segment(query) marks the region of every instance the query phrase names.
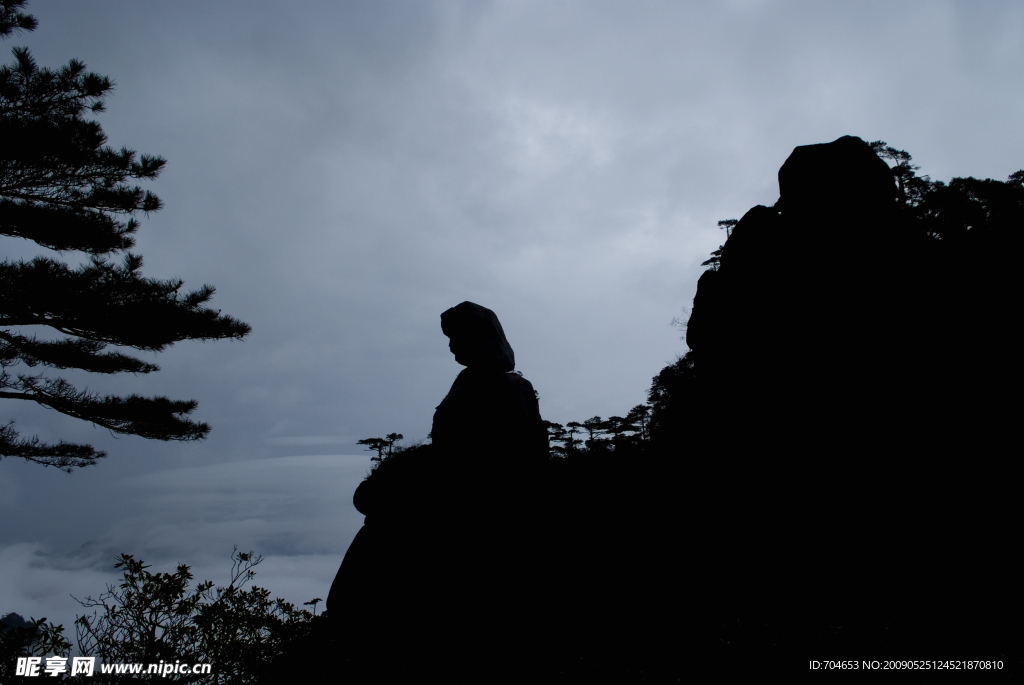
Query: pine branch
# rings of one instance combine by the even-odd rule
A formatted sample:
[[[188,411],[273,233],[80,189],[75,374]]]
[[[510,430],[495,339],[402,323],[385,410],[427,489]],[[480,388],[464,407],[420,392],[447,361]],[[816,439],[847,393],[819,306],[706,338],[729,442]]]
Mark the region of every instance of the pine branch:
[[[129,434],[151,439],[188,441],[204,439],[211,429],[208,424],[191,421],[184,417],[195,409],[198,403],[193,400],[171,400],[165,397],[145,398],[134,394],[127,397],[111,396],[102,397],[97,393],[80,391],[63,379],[46,379],[40,376],[19,376],[16,382],[7,377],[3,386],[18,392],[0,392],[0,399],[15,399],[35,402],[52,408],[66,415],[88,421],[120,434]]]
[[[135,245],[133,234],[138,230],[138,222],[133,219],[121,222],[102,212],[70,207],[50,207],[38,203],[0,199],[0,235],[29,239],[44,247],[57,251],[75,250],[98,255],[116,251],[126,251]]]
[[[26,4],[25,0],[0,0],[0,37],[6,37],[18,31],[33,31],[37,26],[37,20],[32,16],[19,11]]]
[[[87,111],[98,112],[103,110],[102,98],[113,89],[113,83],[107,78],[94,73],[86,73],[84,64],[73,59],[56,71],[45,68],[40,69],[27,48],[13,48],[16,64],[0,67],[0,114],[23,120],[35,117],[40,119],[75,118]]]
[[[44,466],[52,466],[69,473],[75,468],[81,468],[94,464],[97,460],[105,457],[107,453],[95,449],[88,445],[69,443],[62,441],[55,445],[40,442],[37,436],[27,439],[20,438],[11,421],[8,425],[0,426],[0,460],[4,457],[19,457]]]
[[[79,339],[66,339],[54,342],[38,341],[34,336],[30,338],[0,330],[0,362],[5,366],[14,363],[21,362],[31,367],[41,364],[61,369],[76,368],[92,372],[109,374],[125,372],[138,373],[149,373],[160,370],[158,366],[118,352],[101,352],[107,345],[95,341]]]
[[[161,158],[143,155],[137,161],[135,151],[125,148],[118,151],[103,146],[105,137],[97,123],[73,119],[66,122],[16,120],[0,116],[0,141],[5,142],[0,157],[0,195],[20,200],[81,209],[97,209],[125,213],[157,211],[161,206],[159,199],[150,192],[127,183],[128,179],[148,180],[158,176],[166,161]]]
[[[66,265],[53,259],[38,257],[29,262],[0,262],[0,326],[27,325],[46,325],[63,333],[99,342],[157,351],[182,340],[241,339],[250,332],[252,327],[234,318],[202,306],[216,291],[209,285],[183,295],[179,292],[183,284],[181,280],[156,280],[143,278],[138,272],[142,264],[141,257],[129,254],[119,267],[100,259],[73,270]]]

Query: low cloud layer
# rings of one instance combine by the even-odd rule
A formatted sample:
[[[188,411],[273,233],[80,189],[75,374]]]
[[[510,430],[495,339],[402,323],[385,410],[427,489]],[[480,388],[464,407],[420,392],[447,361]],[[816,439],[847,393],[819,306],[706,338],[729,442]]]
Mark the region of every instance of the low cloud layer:
[[[325,598],[336,570],[363,517],[351,505],[351,494],[369,470],[368,455],[318,455],[267,459],[174,469],[119,479],[108,484],[102,495],[118,498],[117,508],[99,512],[86,509],[66,521],[64,543],[20,542],[0,547],[0,607],[26,615],[44,616],[70,627],[79,607],[69,596],[98,595],[121,576],[112,566],[119,553],[128,553],[153,565],[152,571],[171,571],[180,563],[192,566],[195,578],[227,584],[232,547],[260,552],[266,559],[257,569],[257,584],[299,605],[315,597]],[[7,498],[2,516],[10,523],[24,523],[24,514],[31,511],[32,496]],[[76,489],[69,479],[63,485]]]

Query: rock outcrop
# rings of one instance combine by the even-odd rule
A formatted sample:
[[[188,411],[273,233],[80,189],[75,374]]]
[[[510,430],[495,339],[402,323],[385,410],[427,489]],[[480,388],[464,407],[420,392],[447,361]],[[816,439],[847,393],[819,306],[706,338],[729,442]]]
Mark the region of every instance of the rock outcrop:
[[[962,625],[999,625],[999,605],[1020,607],[1007,541],[1016,536],[1015,461],[1005,447],[1011,423],[1003,389],[1015,373],[1004,321],[1018,305],[1019,287],[1011,276],[1019,252],[1020,226],[953,244],[925,234],[901,206],[892,173],[863,140],[847,136],[828,144],[797,147],[779,171],[780,200],[772,207],[756,206],[741,218],[722,250],[718,268],[701,276],[687,330],[696,399],[689,404],[685,477],[705,485],[685,507],[690,521],[704,519],[687,536],[703,559],[704,580],[723,604],[747,608],[757,605],[811,614],[836,610],[879,616],[896,606],[930,630],[963,637]],[[962,540],[970,540],[970,552],[955,550]]]

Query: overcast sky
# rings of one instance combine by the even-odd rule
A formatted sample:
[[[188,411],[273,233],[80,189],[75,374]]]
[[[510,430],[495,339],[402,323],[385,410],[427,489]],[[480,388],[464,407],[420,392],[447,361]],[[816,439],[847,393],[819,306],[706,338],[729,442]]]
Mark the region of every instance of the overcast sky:
[[[725,238],[715,223],[778,199],[776,172],[794,147],[855,135],[905,149],[936,180],[969,175],[1002,179],[1024,166],[1024,5],[1018,2],[556,2],[174,2],[40,0],[29,4],[40,28],[1,43],[0,50],[27,44],[41,65],[57,67],[76,57],[117,84],[100,121],[112,144],[167,157],[166,171],[150,187],[166,208],[143,219],[137,242],[148,276],[217,286],[214,306],[253,325],[245,342],[184,343],[151,359],[163,370],[145,377],[66,376],[96,391],[194,398],[213,432],[202,444],[158,443],[110,433],[40,408],[3,404],[1,420],[15,419],[22,434],[92,443],[110,453],[100,464],[70,475],[9,459],[0,462],[0,610],[72,624],[78,607],[69,595],[97,594],[116,579],[114,555],[129,552],[165,571],[187,562],[201,579],[226,582],[232,545],[265,554],[255,582],[296,603],[323,596],[360,521],[350,495],[371,464],[355,440],[400,431],[410,441],[426,439],[433,412],[459,371],[438,324],[441,311],[469,299],[497,312],[523,373],[539,391],[543,417],[560,422],[623,413],[644,400],[652,377],[686,348],[670,322],[691,304],[703,261]],[[7,238],[0,245],[6,257],[30,257],[45,250]]]

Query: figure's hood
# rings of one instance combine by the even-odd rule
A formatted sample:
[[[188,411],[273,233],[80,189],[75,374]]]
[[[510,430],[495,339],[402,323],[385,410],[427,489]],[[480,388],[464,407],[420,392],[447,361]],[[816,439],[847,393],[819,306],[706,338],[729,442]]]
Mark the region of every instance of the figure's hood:
[[[441,324],[443,333],[450,338],[458,338],[461,345],[465,346],[469,359],[468,368],[485,368],[503,371],[513,371],[515,364],[513,350],[507,341],[501,325],[495,313],[491,310],[471,302],[466,301],[441,313]]]

